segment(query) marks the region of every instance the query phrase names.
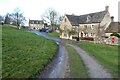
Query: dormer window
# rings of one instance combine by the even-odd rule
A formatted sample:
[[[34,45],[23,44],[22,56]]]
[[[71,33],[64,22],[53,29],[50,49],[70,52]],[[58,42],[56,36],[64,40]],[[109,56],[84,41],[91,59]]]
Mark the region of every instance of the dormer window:
[[[87,21],[85,22],[89,22],[91,20],[91,16],[89,14],[87,17]]]

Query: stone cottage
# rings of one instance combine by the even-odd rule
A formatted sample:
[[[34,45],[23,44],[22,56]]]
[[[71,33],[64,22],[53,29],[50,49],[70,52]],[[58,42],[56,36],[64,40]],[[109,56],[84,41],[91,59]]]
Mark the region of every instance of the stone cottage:
[[[106,35],[106,31],[108,28],[112,23],[111,24],[112,20],[112,16],[111,18],[109,11],[109,6],[106,6],[104,11],[97,12],[83,15],[78,16],[76,15],[65,15],[60,25],[60,28],[62,32],[61,33],[60,38],[69,39],[79,38],[81,40],[90,40],[95,42],[96,43],[101,43],[102,41],[102,37],[105,37]]]
[[[44,21],[42,20],[29,20],[29,28],[32,29],[38,30],[44,28]]]

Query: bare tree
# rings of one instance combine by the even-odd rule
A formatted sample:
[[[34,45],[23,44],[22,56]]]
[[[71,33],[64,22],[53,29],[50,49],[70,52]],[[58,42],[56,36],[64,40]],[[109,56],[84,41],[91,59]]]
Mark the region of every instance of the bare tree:
[[[6,24],[10,24],[10,19],[11,21],[10,16],[10,14],[8,12],[5,17],[5,19],[4,23]]]
[[[0,22],[5,20],[4,19],[4,18],[1,14],[0,16]]]
[[[58,19],[58,14],[54,9],[50,8],[48,8],[45,13],[41,16],[43,20],[48,20],[50,23],[53,30],[54,30],[56,24],[59,18]]]
[[[15,8],[13,13],[11,15],[13,25],[14,24],[19,28],[20,25],[24,25],[24,24],[26,20],[24,16],[23,17],[23,13],[22,13],[20,8]]]

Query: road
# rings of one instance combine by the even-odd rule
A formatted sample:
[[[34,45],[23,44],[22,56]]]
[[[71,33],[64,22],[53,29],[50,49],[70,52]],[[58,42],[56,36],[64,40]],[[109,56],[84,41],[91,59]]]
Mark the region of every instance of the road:
[[[67,52],[65,48],[62,44],[60,39],[54,38],[49,36],[45,33],[37,31],[29,31],[32,32],[40,36],[42,36],[48,39],[54,40],[56,43],[59,43],[59,48],[57,53],[53,60],[46,68],[41,74],[36,77],[38,78],[65,78],[69,76],[69,72],[68,59]]]

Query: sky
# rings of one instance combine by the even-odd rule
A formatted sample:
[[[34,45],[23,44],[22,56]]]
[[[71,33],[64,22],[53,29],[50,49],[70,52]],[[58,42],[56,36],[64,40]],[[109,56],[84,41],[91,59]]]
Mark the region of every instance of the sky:
[[[56,10],[60,15],[69,14],[81,15],[91,13],[102,11],[106,10],[105,9],[105,6],[109,6],[109,8],[110,16],[114,16],[114,21],[118,21],[118,3],[120,0],[0,0],[0,15],[6,15],[6,13],[12,13],[16,7],[19,7],[24,14],[25,18],[26,16],[27,21],[28,19],[39,20],[41,19],[41,15],[45,13],[45,12],[48,8],[52,8]]]

